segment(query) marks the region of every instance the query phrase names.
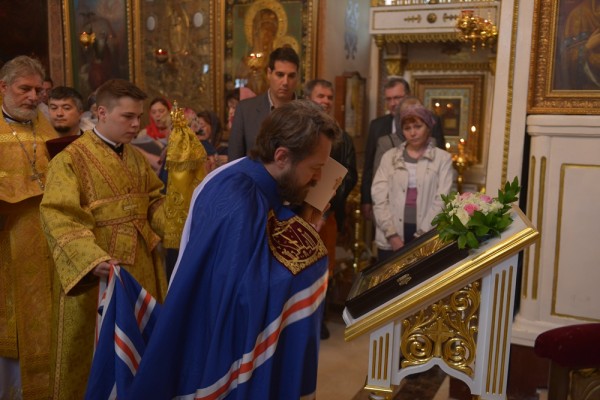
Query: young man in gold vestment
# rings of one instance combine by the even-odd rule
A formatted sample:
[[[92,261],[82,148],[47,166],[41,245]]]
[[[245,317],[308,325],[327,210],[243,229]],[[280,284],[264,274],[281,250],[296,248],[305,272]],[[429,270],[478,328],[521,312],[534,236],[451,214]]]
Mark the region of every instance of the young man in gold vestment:
[[[47,120],[37,108],[45,74],[43,67],[38,61],[26,56],[19,56],[7,62],[0,70],[0,100],[3,114],[0,120],[0,398],[48,399],[49,393],[49,360],[51,300],[51,282],[52,260],[40,225],[39,207],[46,181],[45,177],[49,158],[44,142],[58,136]]]
[[[143,155],[129,144],[139,130],[145,93],[131,83],[123,80],[109,80],[97,90],[98,122],[94,130],[86,132],[57,155],[49,165],[47,188],[41,204],[42,223],[56,266],[53,284],[53,362],[51,385],[53,399],[80,399],[84,396],[93,353],[98,300],[99,281],[108,275],[110,264],[117,264],[127,269],[158,301],[162,301],[166,292],[166,276],[157,247],[164,230],[164,198],[160,192],[163,185]]]

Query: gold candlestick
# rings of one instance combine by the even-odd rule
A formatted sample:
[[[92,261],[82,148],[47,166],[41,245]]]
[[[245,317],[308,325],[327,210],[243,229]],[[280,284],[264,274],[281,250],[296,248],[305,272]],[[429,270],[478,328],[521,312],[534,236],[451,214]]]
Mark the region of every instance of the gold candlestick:
[[[472,164],[472,160],[468,153],[464,150],[466,146],[465,141],[462,137],[457,144],[457,153],[452,155],[453,164],[458,173],[457,180],[457,192],[462,193],[464,178],[464,173],[467,168]]]

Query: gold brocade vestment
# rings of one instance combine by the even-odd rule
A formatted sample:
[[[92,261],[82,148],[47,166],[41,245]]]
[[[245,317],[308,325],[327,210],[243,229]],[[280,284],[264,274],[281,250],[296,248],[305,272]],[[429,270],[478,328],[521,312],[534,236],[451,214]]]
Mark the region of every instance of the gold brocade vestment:
[[[92,131],[87,131],[53,159],[49,167],[47,188],[41,204],[42,225],[46,234],[56,266],[56,272],[53,284],[53,366],[51,387],[53,399],[83,399],[92,361],[98,300],[98,279],[90,273],[99,262],[117,259],[158,301],[162,301],[166,292],[166,276],[157,247],[163,233],[164,219],[162,184],[142,154],[130,145],[125,145],[121,158]]]
[[[165,208],[166,222],[164,230],[165,231],[163,243],[166,248],[179,248],[182,233],[190,205],[191,198],[195,188],[206,176],[205,166],[207,158],[207,154],[203,146],[189,126],[182,111],[175,102],[171,115],[173,123],[173,129],[169,135],[166,160],[166,169],[168,173]]]
[[[0,118],[0,357],[19,358],[24,399],[47,399],[49,394],[51,289],[52,262],[47,243],[41,228],[39,216],[39,206],[43,192],[37,179],[32,179],[33,171],[30,161],[34,158],[33,143],[38,144],[35,152],[36,170],[43,174],[40,178],[44,183],[49,157],[44,142],[58,136],[43,115],[39,112],[31,124],[7,123],[4,118]],[[9,388],[9,392],[19,388]]]

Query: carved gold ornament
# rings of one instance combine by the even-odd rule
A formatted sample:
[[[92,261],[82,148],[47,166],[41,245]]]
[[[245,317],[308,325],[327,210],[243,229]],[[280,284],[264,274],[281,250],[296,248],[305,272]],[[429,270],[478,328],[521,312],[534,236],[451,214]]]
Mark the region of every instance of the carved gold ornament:
[[[449,366],[472,377],[476,351],[476,338],[478,330],[478,317],[480,301],[480,281],[476,281],[425,309],[407,318],[402,321],[401,351],[402,355],[401,368],[425,364],[433,358],[440,358]]]
[[[441,240],[436,235],[436,237],[428,241],[418,248],[395,261],[388,266],[372,276],[368,280],[365,291],[378,285],[382,282],[398,274],[409,266],[431,255],[449,244]],[[404,284],[408,283],[407,280]]]

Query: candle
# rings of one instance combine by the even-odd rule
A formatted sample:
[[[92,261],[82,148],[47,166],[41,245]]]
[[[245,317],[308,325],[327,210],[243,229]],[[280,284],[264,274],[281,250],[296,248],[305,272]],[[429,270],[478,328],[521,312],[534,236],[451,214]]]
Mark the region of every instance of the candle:
[[[155,50],[155,58],[157,62],[162,63],[168,60],[168,51],[165,49],[159,48]]]

